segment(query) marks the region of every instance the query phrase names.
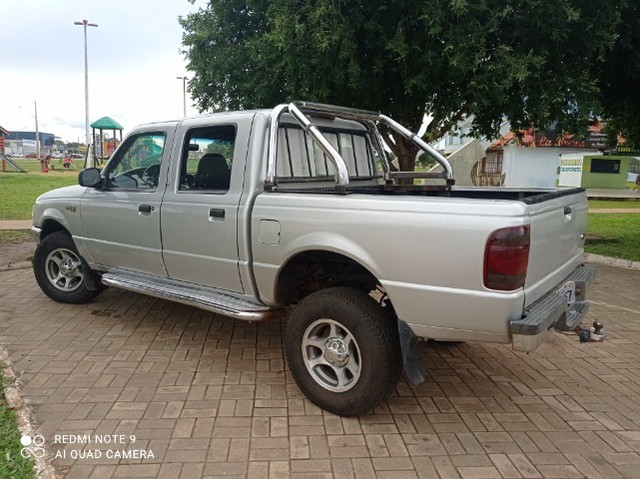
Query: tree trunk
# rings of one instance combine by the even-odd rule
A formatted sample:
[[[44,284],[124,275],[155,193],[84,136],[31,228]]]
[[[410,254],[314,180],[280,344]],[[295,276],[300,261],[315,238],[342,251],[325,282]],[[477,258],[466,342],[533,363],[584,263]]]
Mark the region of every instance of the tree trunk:
[[[420,149],[412,142],[401,135],[393,131],[389,132],[394,141],[389,141],[388,145],[391,149],[398,159],[399,171],[414,171],[415,168],[416,156]]]

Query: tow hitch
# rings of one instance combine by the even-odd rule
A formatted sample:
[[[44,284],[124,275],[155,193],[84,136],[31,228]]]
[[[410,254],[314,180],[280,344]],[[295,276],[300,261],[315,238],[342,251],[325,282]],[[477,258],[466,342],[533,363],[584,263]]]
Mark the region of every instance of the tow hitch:
[[[576,327],[574,331],[578,334],[580,342],[600,342],[604,340],[606,336],[602,331],[604,324],[596,320],[593,323],[591,327],[589,328]]]

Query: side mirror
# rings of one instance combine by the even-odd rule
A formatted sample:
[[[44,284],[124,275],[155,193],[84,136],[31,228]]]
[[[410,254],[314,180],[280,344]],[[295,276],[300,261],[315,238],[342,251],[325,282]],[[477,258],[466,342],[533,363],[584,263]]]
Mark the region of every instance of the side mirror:
[[[89,168],[81,171],[78,176],[78,179],[80,186],[89,187],[97,187],[101,185],[103,180],[101,176],[101,171],[97,168]]]

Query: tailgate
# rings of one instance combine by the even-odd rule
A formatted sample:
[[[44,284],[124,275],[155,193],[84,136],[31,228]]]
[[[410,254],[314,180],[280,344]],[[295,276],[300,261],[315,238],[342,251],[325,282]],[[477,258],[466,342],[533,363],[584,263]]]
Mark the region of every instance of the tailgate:
[[[531,228],[531,240],[528,269],[525,285],[525,306],[529,306],[565,278],[583,259],[583,251],[588,215],[588,208],[586,192],[580,189],[562,190],[556,195],[552,195],[543,201],[528,205]]]

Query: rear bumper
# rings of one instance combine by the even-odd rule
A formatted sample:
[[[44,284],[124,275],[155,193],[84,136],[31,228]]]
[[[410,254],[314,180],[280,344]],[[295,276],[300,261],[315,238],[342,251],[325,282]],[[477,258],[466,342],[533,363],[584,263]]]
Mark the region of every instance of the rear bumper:
[[[569,331],[574,329],[583,319],[588,309],[588,291],[597,271],[595,265],[589,265],[581,264],[567,277],[548,293],[530,307],[526,309],[521,319],[510,321],[509,328],[512,338],[513,350],[529,352],[534,350],[546,340],[553,329]],[[575,282],[576,298],[573,304],[567,305],[566,299],[558,294],[561,287],[569,281]]]

